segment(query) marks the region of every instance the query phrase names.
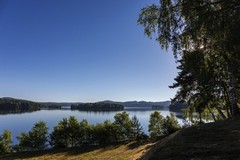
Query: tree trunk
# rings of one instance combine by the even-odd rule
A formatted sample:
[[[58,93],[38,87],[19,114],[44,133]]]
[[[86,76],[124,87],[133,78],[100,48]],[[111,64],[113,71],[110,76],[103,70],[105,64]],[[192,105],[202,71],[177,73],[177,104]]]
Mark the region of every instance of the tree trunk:
[[[208,105],[207,107],[213,118],[216,123],[216,118],[214,114]]]
[[[229,99],[230,99],[229,96],[226,84],[225,83],[224,81],[222,84],[223,90],[223,94],[226,105],[226,107],[228,118],[232,115],[232,110],[231,105]]]
[[[199,112],[200,124],[202,124],[202,117],[201,112]]]
[[[226,117],[223,113],[220,108],[216,107],[216,108],[223,119],[226,119]]]
[[[236,90],[235,79],[233,73],[230,71],[228,71],[228,76],[229,80],[228,81],[229,91],[229,95],[232,111],[232,115],[235,116],[239,115],[240,111],[239,113],[239,109],[237,103],[237,94]]]

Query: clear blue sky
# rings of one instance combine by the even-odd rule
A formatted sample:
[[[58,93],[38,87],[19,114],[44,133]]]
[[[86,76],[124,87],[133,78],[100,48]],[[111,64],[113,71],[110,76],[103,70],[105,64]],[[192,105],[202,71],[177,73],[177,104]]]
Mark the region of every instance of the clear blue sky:
[[[155,0],[44,0],[0,0],[0,97],[12,97],[32,100],[37,101],[75,101],[90,102],[106,100],[124,101],[133,100],[159,101],[168,100],[174,96],[176,91],[168,88],[174,81],[177,71],[175,61],[171,52],[167,52],[161,49],[156,41],[148,39],[144,34],[142,26],[137,25],[137,19],[141,8],[154,2],[159,2]]]

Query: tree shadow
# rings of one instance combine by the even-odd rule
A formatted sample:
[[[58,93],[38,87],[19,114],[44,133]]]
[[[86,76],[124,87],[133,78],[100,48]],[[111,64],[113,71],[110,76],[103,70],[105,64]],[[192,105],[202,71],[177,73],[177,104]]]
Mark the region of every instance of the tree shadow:
[[[0,158],[2,160],[6,160],[23,159],[34,158],[44,155],[50,156],[53,155],[61,154],[67,156],[73,155],[77,155],[90,152],[97,149],[102,148],[99,146],[81,146],[83,147],[74,148],[56,149],[47,150],[41,151],[30,151],[18,152],[10,154],[1,155]]]
[[[134,149],[138,148],[138,147],[148,143],[150,142],[147,140],[142,140],[140,141],[134,141],[127,145],[127,149],[133,150]]]
[[[84,146],[72,148],[53,149],[48,150],[36,151],[28,151],[12,153],[10,154],[0,155],[0,160],[7,160],[22,159],[35,158],[44,155],[49,156],[53,155],[54,156],[60,154],[64,156],[75,156],[86,153],[91,152],[99,149],[101,153],[102,152],[109,150],[113,150],[124,144],[110,144],[112,145],[107,145],[89,146]]]

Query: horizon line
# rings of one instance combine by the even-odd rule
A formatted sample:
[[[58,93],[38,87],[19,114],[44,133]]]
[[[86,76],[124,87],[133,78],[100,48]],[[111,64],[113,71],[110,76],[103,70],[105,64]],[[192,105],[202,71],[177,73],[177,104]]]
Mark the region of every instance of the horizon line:
[[[88,100],[88,102],[84,101],[38,101],[26,99],[11,97],[1,97],[1,99],[8,99],[23,100],[35,102],[42,103],[90,103],[105,102],[105,101],[116,102],[122,103],[129,102],[165,102],[170,101],[171,103],[171,100],[161,100],[157,101],[141,100],[134,100],[120,101],[110,100],[94,101],[89,102]]]

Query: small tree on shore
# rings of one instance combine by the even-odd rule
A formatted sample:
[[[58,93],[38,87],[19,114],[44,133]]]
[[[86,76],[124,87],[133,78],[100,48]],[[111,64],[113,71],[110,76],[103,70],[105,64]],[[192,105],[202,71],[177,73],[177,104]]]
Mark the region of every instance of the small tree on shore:
[[[114,122],[114,126],[116,130],[117,134],[117,140],[120,141],[124,141],[129,140],[131,133],[131,121],[129,117],[129,115],[125,110],[124,112],[115,114],[114,119],[115,119]]]
[[[153,111],[155,112],[151,113],[149,123],[149,131],[148,129],[150,136],[150,138],[154,139],[163,135],[164,135],[164,131],[163,127],[164,123],[164,118],[161,114],[161,113],[157,111]]]
[[[12,135],[10,131],[8,130],[4,130],[3,134],[1,135],[0,136],[0,154],[3,154],[12,152]]]
[[[55,126],[53,131],[50,135],[51,142],[50,140],[50,142],[53,147],[58,148],[65,148],[69,146],[69,136],[68,131],[69,133],[68,126],[68,122],[67,118],[63,118],[57,125],[58,126]]]
[[[143,138],[144,134],[143,129],[136,115],[134,115],[131,120],[131,139],[135,140],[139,140]]]
[[[29,150],[43,150],[47,148],[48,134],[48,129],[45,122],[41,121],[36,123],[35,123],[33,127],[28,133],[22,132],[20,136],[17,137],[19,143],[17,146],[18,150],[24,151]]]
[[[169,113],[171,114],[169,115],[165,118],[163,127],[164,129],[164,134],[168,135],[175,132],[176,131],[180,129],[180,126],[175,115],[173,113]]]

